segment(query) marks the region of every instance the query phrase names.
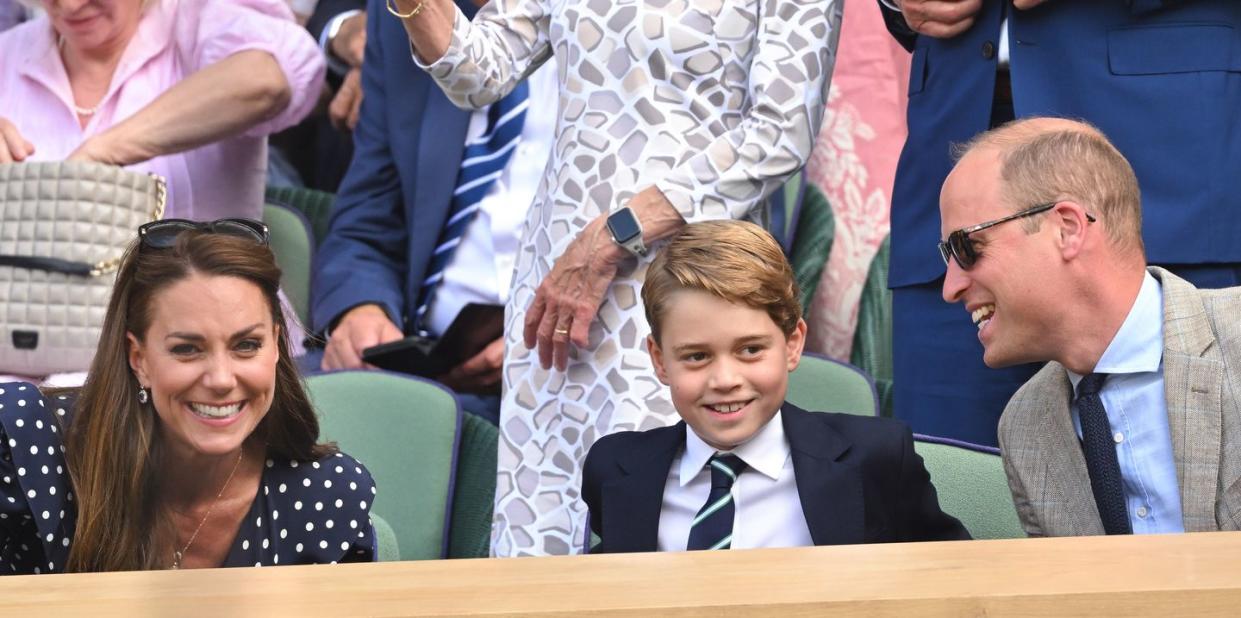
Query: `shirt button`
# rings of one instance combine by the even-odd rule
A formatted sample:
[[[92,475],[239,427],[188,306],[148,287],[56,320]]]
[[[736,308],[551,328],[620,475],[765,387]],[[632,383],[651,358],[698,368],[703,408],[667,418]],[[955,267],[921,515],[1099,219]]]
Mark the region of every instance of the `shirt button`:
[[[1124,436],[1122,432],[1116,432],[1114,435],[1114,441],[1118,444],[1123,442],[1124,440]]]
[[[981,52],[983,58],[989,60],[995,58],[996,48],[994,43],[990,41],[987,41],[982,44]]]
[[[1140,506],[1136,511],[1137,516],[1144,519],[1148,514],[1148,509],[1144,506]]]

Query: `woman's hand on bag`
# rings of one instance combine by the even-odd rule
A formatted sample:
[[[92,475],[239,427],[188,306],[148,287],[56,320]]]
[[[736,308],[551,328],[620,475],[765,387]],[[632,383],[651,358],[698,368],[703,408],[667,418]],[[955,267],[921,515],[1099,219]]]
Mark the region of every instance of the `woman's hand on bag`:
[[[524,326],[524,339],[526,347],[533,348],[537,342],[540,363],[545,370],[553,365],[562,372],[567,368],[570,342],[579,347],[585,347],[588,343],[589,328],[617,271],[619,262],[628,254],[613,242],[605,224],[605,217],[601,216],[592,221],[569,245],[539,286],[526,314]]]
[[[106,145],[105,140],[100,139],[108,133],[104,132],[94,137],[89,138],[81,144],[65,159],[71,161],[82,161],[103,163],[112,165],[123,166],[131,163]]]
[[[18,130],[15,124],[4,118],[0,118],[0,163],[22,162],[35,153],[35,149],[33,144],[24,138]]]

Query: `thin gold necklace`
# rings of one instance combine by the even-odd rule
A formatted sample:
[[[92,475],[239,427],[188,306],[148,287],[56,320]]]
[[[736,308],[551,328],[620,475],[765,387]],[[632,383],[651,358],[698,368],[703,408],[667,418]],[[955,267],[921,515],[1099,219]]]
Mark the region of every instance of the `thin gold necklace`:
[[[175,551],[171,568],[175,570],[180,568],[183,557],[195,540],[200,531],[224,493],[240,465],[244,451],[244,446],[237,459],[231,472],[215,498],[209,506],[206,512],[188,541],[180,551]]]

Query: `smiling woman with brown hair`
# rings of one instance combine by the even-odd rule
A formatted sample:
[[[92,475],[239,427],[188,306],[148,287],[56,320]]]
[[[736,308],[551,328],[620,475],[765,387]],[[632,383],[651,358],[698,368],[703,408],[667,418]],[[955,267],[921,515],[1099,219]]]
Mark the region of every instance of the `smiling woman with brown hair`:
[[[41,393],[31,384],[0,385],[0,571],[21,573],[97,571],[370,561],[376,552],[368,508],[376,490],[370,475],[359,463],[318,440],[318,423],[290,356],[277,291],[280,272],[268,247],[266,227],[256,221],[231,219],[202,224],[168,219],[145,225],[124,258],[106,314],[99,348],[80,396]]]

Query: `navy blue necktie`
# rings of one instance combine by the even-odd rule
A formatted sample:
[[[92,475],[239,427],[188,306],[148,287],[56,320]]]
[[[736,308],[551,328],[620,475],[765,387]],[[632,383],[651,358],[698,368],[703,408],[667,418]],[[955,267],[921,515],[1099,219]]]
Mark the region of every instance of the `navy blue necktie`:
[[[731,547],[735,509],[735,504],[732,498],[731,489],[738,476],[746,467],[745,462],[735,455],[725,455],[717,454],[709,460],[708,465],[711,469],[712,483],[708,499],[691,524],[687,550],[718,549],[727,549]]]
[[[1131,534],[1132,530],[1126,507],[1122,476],[1119,467],[1115,444],[1106,412],[1099,393],[1108,375],[1093,373],[1083,378],[1079,383],[1077,391],[1077,403],[1082,431],[1083,452],[1094,497],[1106,534]]]
[[[444,271],[448,265],[467,228],[479,211],[481,201],[501,174],[520,140],[528,103],[528,85],[523,80],[513,91],[489,107],[487,127],[483,135],[466,144],[449,214],[421,284],[418,304],[414,317],[415,330],[424,331],[423,323],[436,287],[442,280]]]

